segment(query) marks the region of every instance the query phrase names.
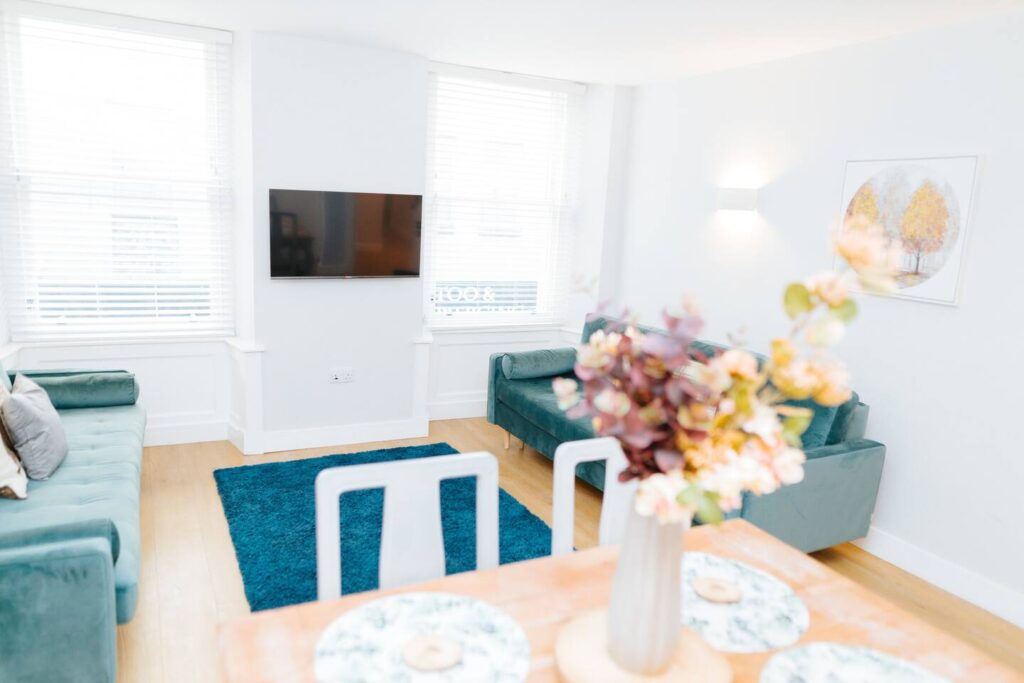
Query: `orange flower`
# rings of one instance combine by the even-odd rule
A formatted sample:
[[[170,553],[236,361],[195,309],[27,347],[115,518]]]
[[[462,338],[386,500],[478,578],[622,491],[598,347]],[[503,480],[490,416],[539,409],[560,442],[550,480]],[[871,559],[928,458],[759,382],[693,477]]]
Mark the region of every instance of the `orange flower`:
[[[842,364],[834,361],[813,361],[811,370],[817,378],[817,384],[813,392],[813,399],[822,406],[838,406],[850,399],[852,392],[848,385],[849,377],[847,370]]]
[[[718,367],[734,377],[751,380],[756,379],[758,374],[758,366],[757,359],[749,352],[739,349],[730,349],[710,360],[709,365]]]
[[[798,359],[785,366],[775,368],[772,374],[772,382],[779,391],[789,398],[799,400],[805,399],[811,396],[820,384],[820,379],[813,369],[810,362],[805,359]]]
[[[808,279],[805,284],[808,290],[832,308],[839,306],[849,297],[849,289],[844,279],[840,274],[833,272],[822,272]]]
[[[899,249],[891,245],[882,227],[861,216],[853,216],[846,220],[835,242],[835,249],[857,274],[861,285],[870,292],[885,293],[894,291],[896,286],[894,275],[898,268],[900,257]]]

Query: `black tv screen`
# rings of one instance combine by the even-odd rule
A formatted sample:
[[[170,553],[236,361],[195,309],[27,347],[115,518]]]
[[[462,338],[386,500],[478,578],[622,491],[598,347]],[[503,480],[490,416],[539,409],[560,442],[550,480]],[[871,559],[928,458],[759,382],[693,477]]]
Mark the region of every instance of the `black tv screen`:
[[[422,195],[285,190],[270,189],[270,247],[271,277],[279,278],[417,277],[420,270]]]

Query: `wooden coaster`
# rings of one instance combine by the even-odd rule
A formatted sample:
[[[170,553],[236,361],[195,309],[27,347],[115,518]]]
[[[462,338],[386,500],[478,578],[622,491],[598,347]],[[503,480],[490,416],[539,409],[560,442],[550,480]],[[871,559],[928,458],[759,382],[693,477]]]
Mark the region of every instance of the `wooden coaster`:
[[[403,660],[410,668],[423,672],[433,672],[440,671],[453,667],[461,661],[462,655],[462,648],[459,642],[455,639],[435,634],[421,634],[411,639],[403,649]]]
[[[673,660],[666,670],[658,674],[645,676],[622,670],[611,657],[607,648],[607,610],[597,610],[584,613],[563,625],[558,634],[555,647],[556,666],[562,679],[568,683],[592,683],[597,680],[606,683],[731,683],[733,671],[724,656],[711,648],[694,631],[681,627],[679,643]]]
[[[698,596],[712,603],[725,604],[731,604],[739,602],[742,597],[742,591],[738,585],[727,580],[704,576],[693,578],[692,585]]]

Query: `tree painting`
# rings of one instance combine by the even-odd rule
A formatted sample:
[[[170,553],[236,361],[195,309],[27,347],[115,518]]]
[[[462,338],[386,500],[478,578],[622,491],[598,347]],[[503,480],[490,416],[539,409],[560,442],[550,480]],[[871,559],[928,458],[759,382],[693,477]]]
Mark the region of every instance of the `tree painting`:
[[[903,214],[900,225],[900,236],[905,252],[914,258],[914,269],[911,275],[920,276],[922,255],[935,253],[942,248],[949,218],[949,212],[942,194],[938,187],[931,181],[925,181],[914,191],[907,209]]]
[[[860,186],[850,200],[845,213],[849,216],[860,216],[882,225],[891,241],[900,246],[904,256],[901,272],[896,280],[901,288],[917,285],[929,279],[943,268],[960,232],[960,214],[955,195],[947,182],[923,166],[908,164],[897,164],[882,170]]]
[[[861,216],[873,222],[877,222],[879,217],[879,211],[874,191],[870,184],[868,183],[862,185],[854,196],[849,205],[847,212],[847,216]]]

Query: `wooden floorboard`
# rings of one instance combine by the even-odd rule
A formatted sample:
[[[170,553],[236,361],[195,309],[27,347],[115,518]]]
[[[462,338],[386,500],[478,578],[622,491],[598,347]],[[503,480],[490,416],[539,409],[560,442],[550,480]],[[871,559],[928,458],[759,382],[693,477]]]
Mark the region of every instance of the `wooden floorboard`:
[[[119,682],[126,683],[219,682],[216,630],[220,622],[249,612],[239,571],[212,473],[217,468],[444,441],[463,452],[486,450],[498,456],[501,486],[538,516],[551,523],[551,465],[548,459],[514,440],[507,452],[503,446],[503,432],[480,418],[431,422],[429,437],[243,457],[228,441],[147,448],[144,457],[141,512],[142,554],[139,607],[132,622],[118,628]],[[816,558],[842,574],[1010,666],[1024,671],[1024,631],[903,571],[850,543],[813,554]],[[577,483],[576,547],[585,548],[596,544],[601,494],[585,484]]]

